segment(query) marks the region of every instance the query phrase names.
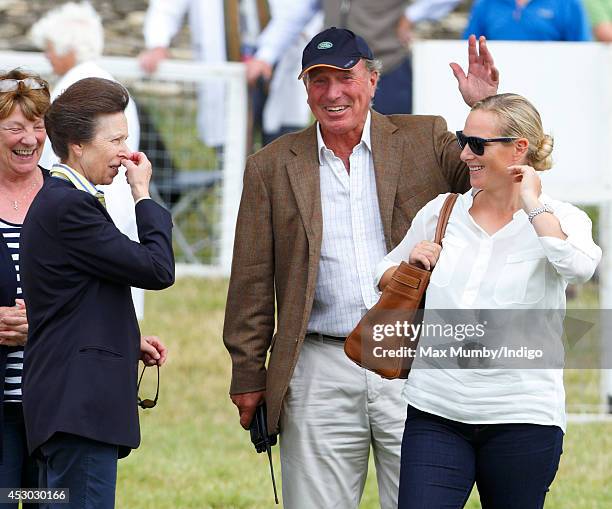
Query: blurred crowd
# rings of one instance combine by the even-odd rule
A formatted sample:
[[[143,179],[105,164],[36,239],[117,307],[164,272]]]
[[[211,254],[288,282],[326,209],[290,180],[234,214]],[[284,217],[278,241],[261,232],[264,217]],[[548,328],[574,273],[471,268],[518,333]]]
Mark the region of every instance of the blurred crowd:
[[[381,77],[373,108],[384,114],[412,112],[412,73],[410,46],[422,24],[437,24],[456,11],[466,12],[462,37],[485,35],[490,40],[573,41],[612,41],[612,2],[608,0],[449,0],[388,0],[373,2],[358,0],[211,0],[179,0],[175,1],[149,0],[143,26],[144,49],[137,58],[144,72],[154,74],[163,60],[172,56],[177,37],[185,27],[190,35],[193,58],[206,63],[241,61],[246,64],[250,90],[249,151],[265,145],[283,134],[303,128],[311,121],[304,88],[298,79],[301,52],[306,42],[323,27],[334,26],[347,28],[363,36],[382,65]],[[31,28],[31,41],[46,53],[56,75],[62,78],[54,94],[77,79],[87,76],[102,76],[102,70],[95,62],[103,54],[104,42],[103,21],[90,3],[69,3],[53,8]],[[198,133],[206,145],[220,149],[224,142],[224,84],[211,82],[200,87],[198,94]],[[136,112],[133,103],[128,114],[132,146],[137,147],[139,129]],[[50,163],[48,144],[42,162]],[[69,26],[70,30],[52,30],[61,25]]]

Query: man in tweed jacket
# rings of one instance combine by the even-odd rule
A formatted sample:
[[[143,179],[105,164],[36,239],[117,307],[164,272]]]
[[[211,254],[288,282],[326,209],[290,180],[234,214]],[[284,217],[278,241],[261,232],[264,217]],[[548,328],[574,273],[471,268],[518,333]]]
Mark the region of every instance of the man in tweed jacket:
[[[400,396],[401,380],[385,380],[356,366],[344,355],[342,341],[376,298],[372,273],[377,262],[401,241],[418,209],[442,192],[468,190],[468,170],[459,158],[460,150],[442,117],[401,115],[383,116],[370,109],[380,71],[365,41],[348,30],[331,28],[317,34],[304,50],[302,70],[310,107],[318,122],[301,132],[286,135],[248,158],[236,231],[233,262],[225,318],[224,341],[233,363],[230,397],[239,409],[241,426],[248,427],[256,406],[266,399],[269,430],[280,431],[284,506],[291,509],[358,508],[367,472],[369,452],[373,448],[382,509],[397,507],[400,451],[406,408]],[[470,65],[467,76],[457,64],[451,64],[465,102],[470,104],[497,91],[498,75],[483,38],[478,46],[473,37],[468,44]]]

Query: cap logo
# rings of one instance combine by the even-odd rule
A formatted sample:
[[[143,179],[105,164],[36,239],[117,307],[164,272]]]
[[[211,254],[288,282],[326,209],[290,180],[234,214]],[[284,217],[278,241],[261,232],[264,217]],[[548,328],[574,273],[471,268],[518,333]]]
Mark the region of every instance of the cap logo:
[[[334,45],[330,42],[328,41],[324,41],[320,43],[319,43],[317,47],[317,49],[323,50],[332,48],[333,46]]]

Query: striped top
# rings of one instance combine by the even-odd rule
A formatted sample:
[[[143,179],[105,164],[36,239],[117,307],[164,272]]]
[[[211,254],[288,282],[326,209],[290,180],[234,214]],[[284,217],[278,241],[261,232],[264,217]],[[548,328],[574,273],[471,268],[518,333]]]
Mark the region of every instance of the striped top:
[[[4,391],[4,402],[21,402],[22,398],[21,382],[23,365],[23,347],[8,347],[7,366],[6,364]],[[21,225],[8,222],[0,219],[0,233],[5,241],[14,264],[17,276],[17,298],[23,298],[20,280],[19,253],[19,244]]]

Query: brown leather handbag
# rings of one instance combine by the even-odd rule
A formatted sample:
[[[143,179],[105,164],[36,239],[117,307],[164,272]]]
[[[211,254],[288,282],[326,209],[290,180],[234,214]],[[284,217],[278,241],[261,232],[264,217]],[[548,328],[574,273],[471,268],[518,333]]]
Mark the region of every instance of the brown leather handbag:
[[[362,367],[375,372],[385,379],[407,378],[415,355],[420,335],[420,327],[410,327],[422,323],[426,289],[432,272],[403,261],[393,274],[392,278],[383,291],[379,300],[363,317],[347,338],[344,345],[344,351],[349,358]],[[441,244],[453,207],[459,195],[451,192],[443,204],[437,224],[434,242]]]

